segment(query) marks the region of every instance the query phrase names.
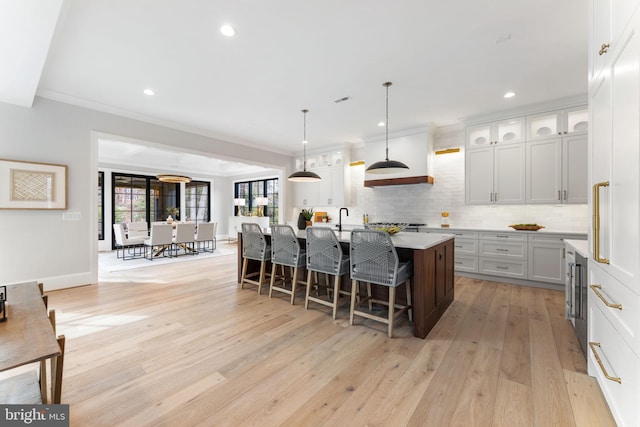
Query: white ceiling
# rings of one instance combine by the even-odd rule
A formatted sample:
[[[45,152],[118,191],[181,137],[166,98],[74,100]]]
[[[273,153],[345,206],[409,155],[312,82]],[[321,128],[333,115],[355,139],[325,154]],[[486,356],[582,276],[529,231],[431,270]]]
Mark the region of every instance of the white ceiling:
[[[321,1],[265,0],[65,0],[59,18],[54,7],[48,22],[58,21],[41,77],[35,80],[41,96],[85,106],[153,120],[231,141],[287,153],[300,152],[302,136],[302,108],[308,108],[307,125],[308,149],[345,142],[355,143],[382,132],[377,123],[384,119],[384,81],[390,81],[390,131],[419,127],[431,122],[438,126],[457,123],[463,118],[587,93],[587,2],[580,0],[459,0],[455,1],[401,0],[325,0]],[[225,38],[218,30],[223,23],[231,23],[238,31],[234,38]],[[502,95],[510,89],[518,95],[506,101]],[[144,88],[152,88],[157,95],[150,97],[143,95]],[[2,5],[26,1],[0,0]],[[339,104],[333,101],[346,96],[351,98]],[[29,37],[21,35],[30,51]],[[44,4],[51,0],[27,0]],[[10,101],[0,93],[0,101]]]

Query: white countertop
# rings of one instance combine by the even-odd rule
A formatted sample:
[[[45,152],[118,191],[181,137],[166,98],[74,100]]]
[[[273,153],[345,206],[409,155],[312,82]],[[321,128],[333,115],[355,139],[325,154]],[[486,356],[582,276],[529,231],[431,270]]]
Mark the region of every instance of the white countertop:
[[[398,248],[402,248],[422,250],[427,249],[454,238],[455,236],[450,234],[403,232],[401,232],[391,237],[393,244]],[[343,232],[334,231],[337,237],[339,242],[349,243],[351,232],[349,231],[341,231]],[[306,239],[306,230],[299,230],[295,229],[297,237],[302,239]],[[264,234],[266,235],[270,235],[270,229],[267,229]]]
[[[448,228],[434,227],[427,227],[423,228],[431,231],[436,230],[441,230],[446,233],[445,230],[474,231],[490,231],[505,232],[543,234],[560,234],[564,235],[569,234],[573,234],[586,237],[588,233],[587,230],[581,229],[561,228],[563,229],[555,228],[543,228],[537,231],[519,230],[515,230],[512,228],[507,226],[501,227],[489,227],[467,226],[452,226]]]
[[[589,250],[588,241],[586,240],[564,240],[565,244],[569,245],[574,248],[576,252],[577,252],[581,255],[586,258],[589,258]]]

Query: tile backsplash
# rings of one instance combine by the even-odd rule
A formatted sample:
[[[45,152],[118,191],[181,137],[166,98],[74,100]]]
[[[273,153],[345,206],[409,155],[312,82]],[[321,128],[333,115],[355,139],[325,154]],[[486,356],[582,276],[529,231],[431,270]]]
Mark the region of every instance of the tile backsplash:
[[[401,222],[425,223],[431,226],[440,226],[441,212],[448,210],[450,226],[504,227],[514,223],[539,223],[550,229],[587,232],[588,226],[588,208],[586,204],[574,205],[508,205],[478,206],[465,204],[465,190],[464,129],[435,136],[435,149],[459,147],[461,152],[434,156],[433,163],[434,185],[427,184],[370,188],[364,188],[364,166],[350,167],[351,178],[352,204],[349,208],[350,216],[343,219],[343,223],[361,223],[363,214],[368,214],[370,222],[396,221]],[[327,210],[337,223],[337,208],[317,208],[321,210]]]

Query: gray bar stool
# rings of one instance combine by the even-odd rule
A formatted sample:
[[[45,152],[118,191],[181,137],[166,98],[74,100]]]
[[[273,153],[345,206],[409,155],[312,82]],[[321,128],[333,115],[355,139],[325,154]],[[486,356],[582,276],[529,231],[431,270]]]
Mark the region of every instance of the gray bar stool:
[[[388,336],[392,338],[395,317],[403,312],[408,311],[409,320],[412,321],[410,278],[414,275],[412,261],[400,262],[395,248],[389,235],[383,231],[369,230],[355,230],[351,232],[350,251],[350,272],[352,283],[350,317],[350,324],[353,324],[354,316],[356,315],[388,324]],[[388,306],[388,314],[386,318],[358,309],[363,301],[368,301],[371,310],[371,303],[380,304]],[[389,300],[385,301],[372,298],[371,293],[371,283],[389,288]],[[407,305],[396,304],[396,288],[405,282]],[[358,292],[358,281],[367,282],[368,296],[356,305],[356,296]]]
[[[309,303],[311,301],[333,308],[333,319],[336,319],[337,310],[340,295],[350,295],[350,292],[340,290],[340,286],[341,276],[349,273],[350,260],[348,255],[344,255],[340,244],[335,234],[331,228],[327,227],[319,227],[313,226],[307,228],[306,250],[307,266],[308,273],[307,278],[307,286],[305,304],[305,309],[308,309]],[[318,273],[325,273],[326,279],[327,293],[330,293],[328,274],[334,276],[333,291],[333,295],[327,295],[326,299],[319,296],[312,296],[310,293],[312,286],[312,272],[316,272],[315,277],[316,285],[319,285],[318,280]]]
[[[298,284],[306,285],[306,281],[298,279],[298,274],[300,267],[304,268],[306,264],[306,260],[305,251],[301,249],[300,244],[292,227],[288,225],[273,225],[271,228],[271,248],[272,252],[271,256],[272,268],[269,297],[271,297],[274,290],[282,292],[291,295],[291,304],[294,305],[296,288]],[[277,276],[276,271],[278,265],[285,267],[290,267],[292,270],[291,287],[287,288],[287,281],[285,275]],[[276,283],[282,283],[282,286],[276,286]]]
[[[268,284],[265,282],[266,268],[266,262],[271,259],[271,251],[270,247],[267,243],[265,238],[259,225],[254,223],[242,223],[242,249],[243,263],[241,279],[241,288],[244,288],[244,282],[257,285],[259,296],[261,293],[262,286]],[[249,259],[255,260],[260,262],[260,268],[259,272],[251,273],[247,276],[247,268]],[[258,276],[258,280],[252,280],[254,276]]]

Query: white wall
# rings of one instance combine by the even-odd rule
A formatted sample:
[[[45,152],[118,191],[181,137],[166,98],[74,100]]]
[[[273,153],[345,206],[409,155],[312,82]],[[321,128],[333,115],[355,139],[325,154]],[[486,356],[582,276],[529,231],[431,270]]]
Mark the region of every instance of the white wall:
[[[53,101],[37,97],[31,109],[0,103],[0,158],[68,165],[68,212],[80,213],[80,221],[62,221],[63,211],[29,210],[0,210],[0,234],[5,244],[0,245],[0,283],[6,284],[32,280],[42,280],[47,290],[97,282],[97,211],[95,206],[97,181],[97,139],[92,136],[92,131],[125,136],[131,138],[164,144],[230,159],[242,160],[267,167],[290,169],[291,157],[143,122]],[[224,203],[214,198],[214,215],[221,214],[215,210]],[[232,198],[229,192],[227,201]]]

